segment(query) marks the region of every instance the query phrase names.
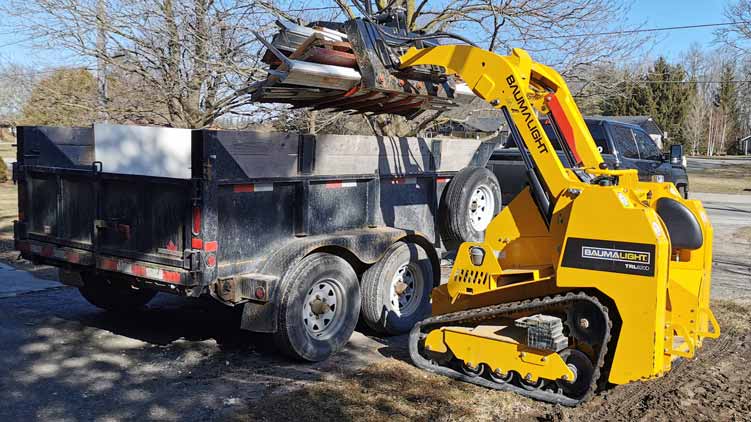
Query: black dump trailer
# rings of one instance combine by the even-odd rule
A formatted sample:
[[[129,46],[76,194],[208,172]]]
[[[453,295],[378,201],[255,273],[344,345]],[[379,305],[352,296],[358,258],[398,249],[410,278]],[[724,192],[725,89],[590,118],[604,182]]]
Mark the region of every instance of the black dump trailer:
[[[13,172],[19,195],[19,219],[14,225],[15,245],[25,259],[59,267],[61,282],[78,287],[88,301],[107,310],[126,312],[145,305],[159,290],[189,297],[209,296],[229,306],[242,306],[242,329],[272,334],[281,350],[294,357],[312,361],[322,360],[346,344],[359,318],[382,334],[404,333],[430,310],[429,292],[440,279],[439,252],[466,240],[480,240],[485,227],[502,206],[497,178],[484,167],[497,142],[492,141],[324,135],[315,136],[292,133],[198,130],[178,134],[184,140],[168,145],[158,128],[105,125],[90,128],[21,127],[18,131],[18,158]]]

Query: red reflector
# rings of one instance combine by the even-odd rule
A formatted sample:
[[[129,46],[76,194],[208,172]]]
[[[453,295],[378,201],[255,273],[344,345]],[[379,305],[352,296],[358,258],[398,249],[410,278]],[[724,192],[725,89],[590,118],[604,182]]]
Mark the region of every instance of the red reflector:
[[[41,251],[41,255],[47,257],[49,257],[53,255],[54,253],[54,248],[50,246],[44,246]]]
[[[254,185],[252,184],[246,184],[242,185],[234,185],[233,190],[236,193],[245,193],[254,192]]]
[[[200,234],[201,228],[201,209],[198,207],[194,207],[193,212],[193,223],[192,232],[195,236],[196,235]]]
[[[142,266],[133,264],[135,265],[132,265],[132,274],[138,276],[145,276],[146,274],[146,268]]]
[[[436,181],[436,183],[446,183],[451,179],[447,178],[437,178]]]
[[[258,287],[255,291],[255,297],[258,299],[263,299],[265,296],[265,291],[262,287]]]
[[[101,262],[101,268],[107,270],[113,271],[117,271],[118,267],[118,263],[116,260],[108,259],[103,259]]]
[[[341,188],[343,184],[343,182],[341,181],[335,181],[333,182],[326,182],[325,186],[328,188],[332,189]]]
[[[180,281],[180,274],[176,272],[167,271],[163,271],[163,280],[168,282],[179,283]]]
[[[66,261],[73,263],[79,263],[80,261],[80,255],[76,253],[71,252],[67,252],[65,256],[66,256]]]
[[[204,245],[204,250],[208,252],[216,252],[218,249],[218,242],[216,241],[212,241],[210,242],[206,242]]]
[[[216,256],[212,254],[207,257],[206,262],[208,267],[213,268],[216,264]]]
[[[199,238],[192,238],[191,245],[192,249],[202,249],[203,247],[203,240]]]

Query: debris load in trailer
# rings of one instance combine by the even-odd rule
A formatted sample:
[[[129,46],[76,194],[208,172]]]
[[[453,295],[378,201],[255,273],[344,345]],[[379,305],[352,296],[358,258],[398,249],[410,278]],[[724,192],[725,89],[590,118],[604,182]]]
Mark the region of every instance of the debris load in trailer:
[[[400,54],[415,42],[404,42],[406,33],[394,27],[382,26],[359,18],[343,23],[318,22],[307,27],[277,20],[279,31],[269,40],[258,37],[266,47],[262,61],[269,65],[267,78],[254,86],[253,99],[258,102],[285,103],[298,107],[377,114],[386,113],[415,117],[426,110],[447,110],[473,101],[475,97],[467,85],[453,77],[445,75],[442,69],[425,67],[407,72],[398,70],[395,61]],[[423,46],[435,45],[420,40]]]

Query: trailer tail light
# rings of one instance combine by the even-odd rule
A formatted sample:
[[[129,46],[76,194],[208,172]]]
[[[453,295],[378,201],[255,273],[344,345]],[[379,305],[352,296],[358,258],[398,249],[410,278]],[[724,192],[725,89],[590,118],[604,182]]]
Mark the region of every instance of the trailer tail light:
[[[191,248],[193,249],[197,249],[199,250],[203,248],[203,240],[199,238],[192,238],[191,243]]]
[[[179,283],[180,281],[180,274],[176,272],[168,271],[163,271],[163,281],[174,283]]]
[[[260,300],[264,299],[266,295],[265,289],[262,287],[257,287],[255,291],[255,297]]]
[[[195,235],[199,235],[201,230],[201,220],[202,216],[200,207],[194,207],[193,209],[192,228],[192,234]]]

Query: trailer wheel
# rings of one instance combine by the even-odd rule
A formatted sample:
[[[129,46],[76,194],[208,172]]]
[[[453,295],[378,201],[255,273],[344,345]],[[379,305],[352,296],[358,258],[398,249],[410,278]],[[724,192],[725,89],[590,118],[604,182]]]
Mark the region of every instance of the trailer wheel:
[[[406,333],[430,312],[430,294],[433,284],[433,274],[431,262],[425,250],[420,246],[414,243],[397,242],[389,248],[381,260],[368,269],[363,275],[362,282],[363,299],[361,317],[368,327],[380,333],[394,335]]]
[[[289,270],[284,280],[281,295],[278,329],[274,336],[275,342],[281,351],[291,357],[313,362],[322,361],[339,350],[348,342],[357,322],[361,303],[360,290],[356,273],[344,259],[327,253],[316,253],[305,257]]]
[[[501,191],[499,183],[493,172],[483,167],[470,167],[462,170],[452,179],[443,195],[441,207],[441,233],[445,242],[452,248],[463,242],[476,242],[484,240],[484,231],[501,208]]]
[[[84,284],[79,289],[80,294],[91,304],[105,310],[115,312],[123,312],[136,310],[146,305],[158,292],[146,289],[137,289],[126,283],[122,283],[114,282],[105,276],[101,276],[88,273],[82,273],[82,279]]]

